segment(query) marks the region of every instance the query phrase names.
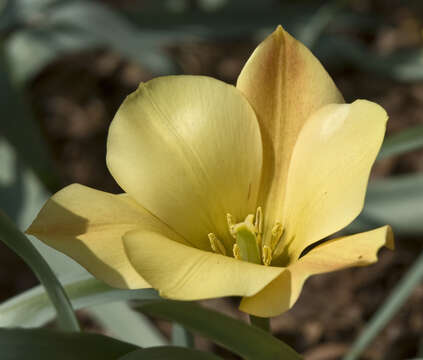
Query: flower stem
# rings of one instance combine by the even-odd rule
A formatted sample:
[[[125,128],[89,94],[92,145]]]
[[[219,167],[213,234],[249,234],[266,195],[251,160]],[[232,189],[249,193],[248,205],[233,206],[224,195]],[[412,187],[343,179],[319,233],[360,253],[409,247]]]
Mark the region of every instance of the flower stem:
[[[269,332],[271,331],[270,326],[270,318],[267,318],[257,317],[253,315],[249,315],[250,320],[250,324],[254,326],[258,327],[267,332]]]

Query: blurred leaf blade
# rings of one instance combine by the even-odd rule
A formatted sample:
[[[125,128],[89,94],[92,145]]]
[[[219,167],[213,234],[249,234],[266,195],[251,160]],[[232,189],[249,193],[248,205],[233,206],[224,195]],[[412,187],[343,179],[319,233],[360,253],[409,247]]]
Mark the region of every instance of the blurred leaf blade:
[[[257,360],[283,359],[288,360],[301,359],[303,358],[291,348],[283,342],[277,339],[270,334],[256,327],[251,326],[239,320],[234,319],[220,313],[204,308],[197,304],[187,302],[169,301],[160,300],[158,301],[148,301],[143,301],[137,302],[137,307],[141,312],[167,320],[177,322],[192,331],[200,334],[246,359]]]
[[[93,315],[102,323],[109,333],[119,338],[124,337],[126,341],[139,346],[158,346],[166,344],[164,340],[157,330],[149,321],[133,311],[124,301],[137,293],[123,290],[124,294],[118,293],[119,289],[112,289],[94,279],[84,268],[68,257],[42,243],[36,238],[30,236],[28,237],[64,285],[74,307],[79,308],[84,308],[88,307],[87,311]],[[5,210],[14,219],[21,229],[26,229],[48,197],[48,192],[44,190],[40,182],[29,169],[22,165],[13,148],[4,140],[0,139],[0,165],[2,170],[0,174],[0,202],[5,205]],[[7,301],[0,305],[0,326],[22,326],[27,327],[40,326],[54,318],[55,312],[49,299],[42,286],[38,286]],[[120,316],[127,321],[126,327],[115,320]],[[102,306],[97,304],[106,304]]]
[[[302,28],[298,35],[297,39],[304,43],[307,47],[311,49],[314,45],[317,40],[323,32],[328,25],[335,19],[342,8],[347,5],[347,1],[343,0],[333,0],[323,4]]]
[[[176,346],[189,347],[189,348],[194,347],[194,338],[192,333],[179,324],[175,322],[172,326],[172,344]]]
[[[174,63],[160,47],[170,41],[166,37],[146,30],[142,31],[128,21],[116,11],[99,2],[78,0],[76,1],[63,1],[49,7],[44,6],[36,18],[29,23],[32,24],[17,31],[7,40],[6,49],[14,81],[19,84],[23,84],[32,78],[49,63],[62,56],[72,52],[105,47],[113,50],[147,67],[157,74],[165,74],[176,73],[178,70]],[[27,13],[26,18],[32,18]]]
[[[108,46],[123,54],[148,66],[154,71],[160,74],[174,72],[176,70],[172,63],[164,54],[160,52],[158,45],[163,42],[164,38],[155,36],[146,36],[137,28],[130,23],[116,11],[103,4],[89,1],[78,0],[73,2],[64,3],[62,7],[56,7],[50,15],[52,23],[57,24],[72,26],[83,32],[85,36],[89,36],[100,45]]]
[[[33,327],[40,326],[51,320],[54,316],[54,312],[50,302],[48,300],[46,292],[40,285],[34,288],[12,298],[0,305],[0,326],[7,327],[15,326],[26,327]],[[75,277],[66,281],[64,287],[75,309],[79,309],[121,300],[142,299],[154,299],[158,298],[156,292],[150,289],[140,290],[123,290],[112,288],[104,283],[97,280],[91,276],[83,274]]]
[[[69,300],[62,286],[47,263],[27,238],[17,229],[9,218],[0,210],[0,239],[9,247],[19,255],[34,272],[39,280],[43,285],[46,291],[57,312],[59,324],[62,329],[72,331],[79,331],[79,325]]]
[[[68,360],[90,360],[95,359],[110,360],[114,360],[121,356],[138,349],[136,346],[101,335],[82,333],[66,333],[44,329],[0,329],[0,344],[2,360],[28,359],[35,360],[55,359]]]
[[[392,79],[399,82],[408,83],[414,83],[423,80],[423,49],[419,48],[414,48],[403,50],[398,50],[391,53],[381,55],[371,50],[363,43],[357,40],[349,38],[345,36],[331,34],[327,36],[323,36],[317,41],[314,50],[317,56],[323,63],[332,67],[343,67],[346,65],[352,66],[364,72]]]
[[[400,155],[417,149],[423,146],[423,125],[418,125],[404,130],[397,134],[387,137],[383,144],[380,152],[378,156],[378,160],[379,160],[393,156]]]
[[[377,311],[366,326],[363,331],[353,344],[348,352],[343,359],[346,360],[357,360],[359,357],[367,347],[395,315],[411,294],[414,289],[423,281],[423,251],[410,269],[393,290],[382,306]]]
[[[222,359],[214,354],[192,349],[183,348],[174,346],[163,346],[161,347],[156,347],[145,349],[137,350],[126,355],[118,359],[121,360],[142,360],[146,359],[151,360],[166,360],[170,359],[175,360],[217,360]]]
[[[32,115],[28,105],[25,99],[24,92],[13,84],[8,73],[10,69],[5,60],[1,51],[0,66],[0,115],[2,119],[2,133],[9,143],[13,145],[19,155],[24,161],[34,172],[49,190],[53,190],[57,189],[59,181],[52,170],[54,168],[52,159],[40,129]]]
[[[348,232],[355,232],[370,229],[387,224],[391,225],[395,234],[410,235],[423,235],[423,174],[418,174],[395,176],[371,181],[368,188],[364,209],[361,214],[346,230]]]
[[[121,301],[111,303],[97,304],[88,308],[91,315],[93,315],[99,322],[105,328],[116,338],[142,347],[163,346],[168,343],[165,338],[148,318],[142,314],[131,309],[127,303]],[[142,295],[146,298],[148,293]],[[135,298],[140,298],[139,293]],[[154,292],[150,295],[154,296]],[[133,291],[137,290],[129,290]]]

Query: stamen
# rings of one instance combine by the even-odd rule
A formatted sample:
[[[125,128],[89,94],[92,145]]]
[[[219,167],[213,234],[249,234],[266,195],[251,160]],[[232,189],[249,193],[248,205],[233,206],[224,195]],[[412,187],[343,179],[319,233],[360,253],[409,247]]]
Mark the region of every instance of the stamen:
[[[232,237],[236,239],[236,234],[234,230],[234,223],[233,218],[231,214],[227,213],[226,215],[228,227],[230,233]]]
[[[219,254],[226,255],[226,250],[222,243],[217,237],[214,233],[209,233],[208,236],[212,250],[216,253]]]
[[[233,252],[234,258],[238,260],[242,260],[240,252],[240,249],[237,243],[234,243],[233,248]]]
[[[258,234],[262,234],[263,219],[263,215],[262,208],[259,206],[256,211],[255,222],[256,233]]]
[[[272,258],[272,250],[268,245],[264,245],[262,249],[262,259],[263,263],[265,266],[269,266],[271,264]]]
[[[256,234],[256,242],[259,249],[262,247],[262,238],[261,234]]]
[[[271,231],[271,237],[270,248],[271,248],[273,252],[278,245],[280,241],[281,237],[284,232],[284,228],[283,230],[282,225],[280,222],[276,222]]]
[[[254,224],[256,232],[256,238],[258,247],[261,248],[262,244],[262,235],[263,217],[262,208],[260,207],[258,207],[256,211],[255,222]]]
[[[283,232],[281,239],[278,243],[276,248],[275,248],[273,252],[274,256],[279,256],[283,251],[285,247],[287,247],[294,241],[295,237],[296,236],[291,236],[288,240],[286,236],[288,234],[285,232]]]

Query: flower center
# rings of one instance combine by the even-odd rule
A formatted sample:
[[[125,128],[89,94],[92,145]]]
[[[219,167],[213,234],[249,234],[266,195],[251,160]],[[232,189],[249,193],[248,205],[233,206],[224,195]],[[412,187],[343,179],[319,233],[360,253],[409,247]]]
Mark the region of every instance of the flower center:
[[[236,259],[258,264],[263,264],[267,266],[271,264],[274,252],[280,242],[284,232],[281,223],[276,222],[271,231],[270,243],[262,244],[263,226],[263,215],[262,208],[258,207],[255,215],[251,214],[247,215],[244,221],[238,223],[234,223],[233,218],[231,214],[227,214],[227,221],[230,234],[234,238],[233,251],[233,255]],[[226,250],[222,243],[213,232],[208,235],[212,250],[216,253],[226,255]]]

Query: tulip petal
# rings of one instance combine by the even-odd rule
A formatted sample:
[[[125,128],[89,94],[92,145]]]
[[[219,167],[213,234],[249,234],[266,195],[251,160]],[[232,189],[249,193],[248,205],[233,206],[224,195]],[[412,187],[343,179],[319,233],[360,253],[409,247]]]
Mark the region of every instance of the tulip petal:
[[[213,232],[220,238],[229,253],[233,242],[227,230],[226,213],[231,213],[237,221],[241,221],[247,214],[255,212],[261,169],[262,151],[260,132],[254,111],[240,92],[232,86],[211,78],[199,76],[168,76],[154,79],[140,86],[137,91],[129,96],[121,106],[110,126],[107,149],[107,164],[113,176],[124,190],[152,213],[199,248],[211,249],[207,234]]]
[[[134,269],[128,260],[123,248],[122,235],[126,232],[141,227],[152,230],[159,231],[180,241],[184,242],[165,225],[155,218],[126,195],[115,195],[93,189],[77,184],[73,184],[63,189],[51,197],[46,203],[26,233],[33,235],[48,245],[70,256],[83,266],[96,277],[114,287],[123,288],[144,288],[150,286]]]
[[[259,203],[264,206],[265,217],[264,238],[269,239],[265,231],[270,231],[276,221],[280,220],[282,214],[286,188],[286,182],[289,164],[295,142],[304,123],[311,114],[323,106],[332,103],[344,103],[343,98],[334,83],[321,64],[307,48],[291,36],[280,26],[257,47],[245,65],[237,81],[237,87],[245,95],[255,111],[259,121],[263,142],[263,178],[259,196]]]
[[[276,267],[268,267],[234,259],[234,258],[197,249],[176,242],[158,233],[133,230],[124,235],[124,242],[127,255],[135,269],[164,297],[180,300],[195,300],[227,296],[251,296],[258,292],[278,276],[284,270]]]
[[[279,265],[295,261],[307,246],[341,229],[350,223],[362,211],[370,171],[382,143],[386,127],[387,115],[383,108],[376,104],[365,100],[358,100],[351,104],[328,105],[313,114],[302,129],[294,149],[289,170],[283,223],[285,227],[285,234],[275,256],[279,256],[275,263]]]
[[[393,249],[394,245],[392,232],[390,226],[385,226],[370,231],[349,236],[334,239],[326,242],[316,247],[297,261],[285,269],[281,275],[257,294],[251,297],[244,297],[240,306],[240,310],[257,316],[268,317],[276,316],[291,308],[297,300],[302,289],[304,283],[307,278],[312,275],[344,269],[349,267],[358,266],[365,266],[376,262],[378,250],[383,246]]]

